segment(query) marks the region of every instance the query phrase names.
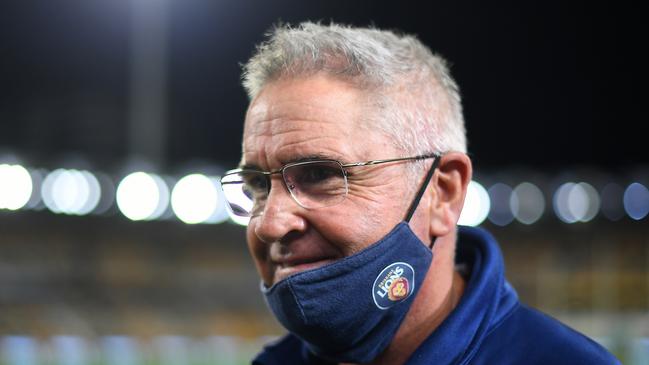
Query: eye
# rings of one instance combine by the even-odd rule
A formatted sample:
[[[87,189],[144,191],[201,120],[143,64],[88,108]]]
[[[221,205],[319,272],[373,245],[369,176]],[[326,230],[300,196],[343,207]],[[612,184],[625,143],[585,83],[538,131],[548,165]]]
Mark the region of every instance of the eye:
[[[294,182],[300,185],[321,184],[334,179],[338,179],[342,177],[342,172],[340,168],[337,164],[329,163],[316,163],[312,164],[308,164],[295,167],[291,174]]]
[[[247,173],[242,176],[242,179],[245,185],[245,189],[253,194],[253,195],[266,194],[268,190],[268,183],[267,178],[263,174],[255,173]]]

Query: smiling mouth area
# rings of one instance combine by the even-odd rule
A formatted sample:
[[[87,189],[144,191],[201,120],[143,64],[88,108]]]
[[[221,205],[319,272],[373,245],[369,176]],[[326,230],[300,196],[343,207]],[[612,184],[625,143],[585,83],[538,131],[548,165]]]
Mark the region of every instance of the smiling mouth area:
[[[273,284],[278,282],[290,276],[304,271],[309,270],[315,269],[336,261],[337,259],[330,257],[321,258],[309,261],[295,262],[277,262],[275,270]]]

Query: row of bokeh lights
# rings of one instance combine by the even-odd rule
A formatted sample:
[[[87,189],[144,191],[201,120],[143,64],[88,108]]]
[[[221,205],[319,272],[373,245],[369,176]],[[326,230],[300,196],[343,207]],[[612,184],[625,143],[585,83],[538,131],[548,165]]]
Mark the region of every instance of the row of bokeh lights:
[[[540,188],[529,182],[523,182],[513,187],[503,183],[496,183],[486,190],[478,181],[470,181],[464,208],[460,217],[459,224],[472,226],[479,225],[486,219],[498,226],[504,226],[516,221],[526,225],[534,224],[545,214],[546,206],[551,205],[556,216],[562,221],[569,224],[576,223],[584,223],[592,220],[600,213],[611,221],[618,221],[623,218],[625,214],[634,220],[643,220],[649,213],[649,188],[638,182],[633,182],[625,188],[616,183],[609,183],[599,192],[590,184],[586,182],[566,182],[560,185],[555,191],[550,202],[546,203],[546,199]]]
[[[109,176],[84,170],[60,169],[49,171],[38,169],[28,169],[20,165],[0,164],[0,208],[5,210],[38,209],[48,208],[52,213],[73,215],[102,214],[110,210],[115,203],[122,214],[132,221],[167,219],[173,216],[188,224],[232,222],[245,225],[247,220],[229,214],[217,177],[200,174],[189,174],[177,180],[146,172],[135,172],[127,175],[115,185]],[[475,226],[487,220],[498,226],[504,226],[516,221],[526,225],[534,224],[546,214],[546,207],[551,205],[556,216],[562,221],[569,224],[592,221],[599,213],[611,221],[618,221],[626,215],[634,220],[643,220],[649,213],[649,189],[638,181],[625,186],[610,182],[599,191],[587,182],[565,182],[555,190],[549,202],[540,188],[527,181],[514,186],[496,182],[487,189],[477,181],[471,180],[459,224]]]

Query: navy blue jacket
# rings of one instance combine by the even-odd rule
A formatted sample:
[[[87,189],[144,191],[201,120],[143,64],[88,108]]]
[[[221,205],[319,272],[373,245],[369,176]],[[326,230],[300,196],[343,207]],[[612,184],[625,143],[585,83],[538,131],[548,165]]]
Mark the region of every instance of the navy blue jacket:
[[[407,365],[421,365],[426,364],[443,365],[447,364],[496,365],[518,364],[533,365],[565,364],[574,365],[619,364],[618,360],[597,343],[554,319],[519,302],[517,294],[505,279],[503,259],[496,240],[483,229],[460,227],[456,259],[458,265],[466,267],[469,278],[465,291],[458,305],[442,323],[419,347],[407,361]],[[266,347],[252,363],[261,365],[300,364],[311,365],[328,364],[310,354],[300,339],[290,334]]]

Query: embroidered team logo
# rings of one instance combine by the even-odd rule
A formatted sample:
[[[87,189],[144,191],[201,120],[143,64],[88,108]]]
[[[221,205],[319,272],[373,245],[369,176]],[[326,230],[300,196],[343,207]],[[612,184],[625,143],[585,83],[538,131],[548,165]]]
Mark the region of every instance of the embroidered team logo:
[[[407,278],[401,277],[393,281],[393,282],[388,289],[388,297],[390,300],[395,301],[405,298],[409,293],[409,284]]]
[[[372,288],[372,294],[374,301],[378,308],[382,309],[386,309],[408,298],[414,289],[414,269],[409,264],[402,262],[397,262],[389,265],[380,272],[375,281]]]

